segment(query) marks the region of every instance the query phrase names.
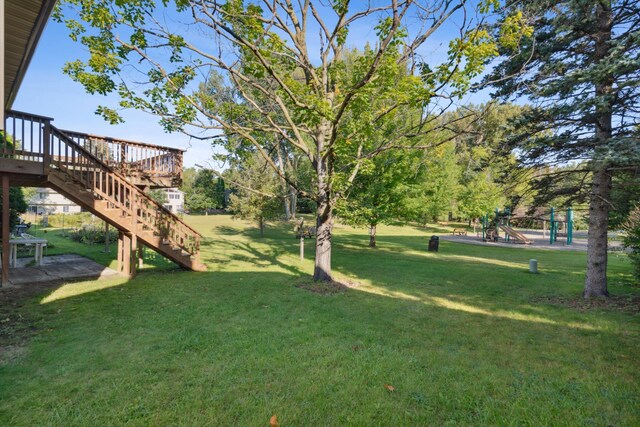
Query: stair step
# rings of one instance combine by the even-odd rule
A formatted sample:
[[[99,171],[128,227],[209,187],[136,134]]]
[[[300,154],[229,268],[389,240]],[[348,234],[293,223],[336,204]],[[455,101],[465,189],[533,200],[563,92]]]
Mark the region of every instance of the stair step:
[[[99,196],[92,187],[92,182],[88,187],[78,179],[87,177],[86,172],[81,175],[74,171],[72,166],[68,171],[64,166],[52,168],[48,174],[48,180],[51,186],[70,198],[87,208],[119,230],[132,232],[137,234],[142,243],[185,268],[200,271],[205,271],[206,267],[198,261],[197,254],[191,254],[182,248],[156,234],[157,232],[152,229],[142,229],[146,227],[139,221],[134,221],[132,216],[127,214],[124,210],[113,205],[108,201]],[[139,190],[130,189],[123,192],[121,196],[127,197]]]

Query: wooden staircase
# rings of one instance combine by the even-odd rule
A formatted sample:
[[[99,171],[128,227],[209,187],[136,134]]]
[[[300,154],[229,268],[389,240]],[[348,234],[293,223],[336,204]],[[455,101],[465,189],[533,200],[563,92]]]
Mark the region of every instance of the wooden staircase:
[[[13,120],[13,125],[5,126],[9,136],[2,143],[7,146],[7,140],[21,142],[10,147],[2,147],[2,157],[12,159],[16,166],[26,162],[39,162],[42,166],[41,181],[119,230],[118,253],[118,266],[120,273],[131,277],[136,273],[138,247],[143,244],[184,268],[201,272],[207,268],[199,262],[200,234],[163,206],[152,199],[116,164],[111,148],[103,146],[100,157],[93,150],[52,125],[49,119],[16,112],[7,112],[7,121]],[[151,159],[147,162],[137,161],[137,169],[142,164],[154,165]],[[122,157],[119,162],[126,162],[126,157]]]

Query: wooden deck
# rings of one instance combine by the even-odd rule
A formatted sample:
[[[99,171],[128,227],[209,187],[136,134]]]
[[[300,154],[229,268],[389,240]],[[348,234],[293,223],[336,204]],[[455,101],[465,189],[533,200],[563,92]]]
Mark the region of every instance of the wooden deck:
[[[60,130],[53,126],[51,118],[13,111],[8,111],[5,120],[5,134],[0,136],[0,173],[2,177],[3,195],[8,192],[8,185],[50,187],[115,227],[120,232],[118,258],[120,274],[134,276],[137,263],[135,259],[138,245],[143,244],[187,269],[200,270],[204,268],[198,261],[200,240],[200,235],[175,215],[149,197],[143,189],[179,186],[182,180],[182,165],[183,151],[155,145]],[[8,241],[8,221],[3,219],[3,250],[6,254],[4,241]],[[2,281],[8,283],[8,271],[3,258]]]

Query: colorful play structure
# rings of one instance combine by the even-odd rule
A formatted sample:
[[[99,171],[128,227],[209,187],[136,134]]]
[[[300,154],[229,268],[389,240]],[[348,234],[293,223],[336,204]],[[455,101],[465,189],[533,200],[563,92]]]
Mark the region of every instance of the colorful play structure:
[[[571,245],[573,241],[574,213],[571,207],[567,209],[566,214],[563,218],[556,213],[555,208],[551,207],[547,217],[542,216],[528,217],[512,217],[510,208],[505,208],[502,212],[497,207],[491,220],[490,214],[483,215],[481,219],[482,225],[482,240],[485,242],[497,242],[500,238],[500,230],[505,233],[504,241],[508,242],[512,242],[523,244],[531,244],[532,242],[523,234],[512,227],[511,222],[517,219],[525,219],[538,221],[542,221],[543,237],[546,237],[546,225],[549,224],[548,232],[549,242],[552,245],[558,242],[558,237],[562,236],[566,238],[565,245]]]

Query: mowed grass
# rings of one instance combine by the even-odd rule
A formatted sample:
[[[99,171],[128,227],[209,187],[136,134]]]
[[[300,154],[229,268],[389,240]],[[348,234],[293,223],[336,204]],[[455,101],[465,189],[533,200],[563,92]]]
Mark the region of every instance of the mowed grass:
[[[585,254],[466,245],[440,241],[440,253],[426,253],[427,240],[433,231],[409,227],[380,227],[377,250],[368,249],[366,231],[336,226],[333,263],[337,278],[360,286],[334,295],[322,295],[300,288],[312,270],[313,242],[307,241],[305,262],[299,260],[298,241],[292,237],[291,226],[269,227],[263,240],[252,225],[220,216],[187,218],[205,237],[202,257],[211,270],[205,274],[179,271],[145,272],[130,282],[122,279],[68,284],[28,302],[21,311],[38,321],[39,332],[29,340],[20,356],[0,367],[0,425],[267,425],[274,414],[282,426],[386,425],[640,425],[640,315],[598,308],[586,311],[540,302],[548,298],[570,298],[580,294],[584,278]],[[637,295],[627,260],[621,255],[610,256],[610,288],[613,295]],[[538,258],[541,275],[528,274],[528,259]]]

